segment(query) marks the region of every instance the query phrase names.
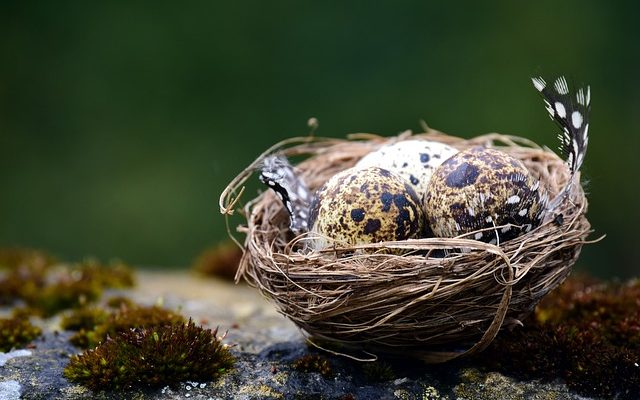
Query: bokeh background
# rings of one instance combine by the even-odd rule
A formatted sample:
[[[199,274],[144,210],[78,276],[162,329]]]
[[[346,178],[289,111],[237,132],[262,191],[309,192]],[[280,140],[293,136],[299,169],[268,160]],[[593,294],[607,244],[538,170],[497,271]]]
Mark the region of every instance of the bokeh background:
[[[406,129],[419,130],[421,118],[434,128],[466,137],[493,131],[521,135],[556,149],[556,131],[528,77],[539,74],[551,78],[561,73],[592,86],[591,142],[584,170],[590,201],[589,216],[597,234],[608,234],[604,241],[586,248],[577,268],[604,277],[638,275],[638,261],[640,113],[640,3],[582,1],[412,2],[248,2],[194,1],[181,4],[145,1],[113,2],[1,2],[0,16],[0,246],[16,245],[43,248],[66,259],[119,257],[139,266],[186,267],[202,249],[226,238],[226,230],[216,199],[229,180],[270,145],[286,137],[308,134],[307,119],[316,116],[321,123],[316,135],[342,137],[349,132],[372,132],[390,136]]]

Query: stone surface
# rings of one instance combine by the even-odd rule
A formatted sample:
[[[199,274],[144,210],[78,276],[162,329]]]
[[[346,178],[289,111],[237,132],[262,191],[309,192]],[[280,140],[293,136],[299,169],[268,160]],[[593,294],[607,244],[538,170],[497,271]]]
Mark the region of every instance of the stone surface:
[[[58,318],[49,319],[43,326],[46,334],[34,342],[35,347],[29,350],[32,354],[18,353],[22,357],[11,357],[0,369],[0,400],[27,399],[201,399],[452,399],[584,399],[572,393],[561,383],[520,382],[496,373],[483,373],[467,366],[430,366],[409,360],[384,360],[391,373],[376,379],[365,364],[340,357],[322,354],[306,344],[302,335],[292,323],[283,317],[253,288],[179,273],[140,272],[138,288],[124,293],[138,302],[150,305],[161,301],[165,307],[180,310],[183,314],[208,327],[220,327],[221,331],[228,331],[226,342],[236,346],[232,349],[238,361],[235,369],[215,382],[184,382],[177,386],[154,389],[140,389],[126,393],[94,393],[68,381],[61,375],[70,355],[79,351],[67,342],[71,333],[58,331]],[[330,376],[295,370],[291,364],[305,354],[320,354],[328,359],[332,372]]]
[[[19,357],[30,356],[32,355],[32,352],[28,350],[20,349],[18,350],[14,350],[7,353],[0,353],[0,367],[4,366],[5,363],[9,360],[13,358]]]
[[[19,382],[14,380],[9,380],[0,382],[0,400],[19,400],[21,395],[21,387]]]

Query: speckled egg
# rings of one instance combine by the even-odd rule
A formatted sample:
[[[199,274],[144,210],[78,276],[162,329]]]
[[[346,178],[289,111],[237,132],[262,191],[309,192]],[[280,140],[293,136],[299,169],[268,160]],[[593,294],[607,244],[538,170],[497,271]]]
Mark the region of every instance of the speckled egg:
[[[422,230],[424,218],[420,200],[411,186],[400,176],[385,169],[374,167],[367,168],[350,168],[335,175],[320,188],[315,195],[310,208],[309,223],[312,232],[317,234],[318,238],[312,243],[312,247],[317,250],[333,245],[332,240],[338,245],[353,245],[405,239],[418,237]]]
[[[540,182],[533,177],[521,161],[501,151],[480,147],[475,147],[456,154],[443,163],[434,173],[424,200],[424,204],[429,226],[435,236],[442,237],[453,237],[480,229],[508,225],[497,229],[475,233],[471,238],[494,244],[502,243],[530,230],[539,225],[547,200],[546,192],[540,186]]]
[[[444,161],[458,152],[455,148],[439,142],[424,140],[407,140],[384,146],[379,149],[364,156],[356,165],[356,167],[366,167],[377,166],[398,174],[407,180],[421,198],[426,192],[429,181],[436,168],[441,165]]]

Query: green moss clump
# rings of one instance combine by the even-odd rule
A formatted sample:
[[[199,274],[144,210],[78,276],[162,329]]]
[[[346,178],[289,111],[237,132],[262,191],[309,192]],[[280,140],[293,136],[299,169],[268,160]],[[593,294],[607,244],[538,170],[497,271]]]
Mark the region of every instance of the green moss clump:
[[[588,278],[572,278],[542,301],[531,318],[524,322],[523,328],[501,333],[487,351],[492,357],[478,356],[476,360],[487,367],[526,379],[542,379],[553,380],[559,377],[564,379],[568,386],[583,395],[611,398],[635,398],[640,389],[640,281],[632,281],[625,284],[604,283]]]
[[[103,321],[92,328],[84,327],[71,338],[71,342],[78,347],[85,348],[93,347],[103,342],[109,337],[113,338],[123,333],[135,328],[143,328],[152,329],[166,325],[179,324],[183,324],[187,321],[179,314],[158,306],[151,306],[147,307],[135,305],[131,307],[122,307],[118,310],[108,315]]]
[[[114,337],[118,334],[136,328],[144,328],[151,329],[167,325],[178,324],[184,324],[185,320],[182,315],[158,306],[136,306],[128,308],[122,308],[109,316],[107,320],[96,328],[96,336],[100,341],[104,340],[107,336]]]
[[[0,352],[9,352],[12,348],[24,346],[42,334],[42,332],[40,328],[31,324],[28,319],[16,318],[0,318]]]
[[[190,319],[188,323],[176,323],[159,327],[129,330],[107,340],[96,348],[72,357],[64,372],[65,378],[94,390],[111,389],[119,390],[139,386],[159,387],[189,380],[206,381],[215,379],[233,367],[234,359],[228,348],[217,336],[217,330],[213,331],[196,326]]]
[[[95,307],[83,307],[73,310],[71,313],[64,315],[61,321],[61,328],[66,330],[77,331],[82,329],[93,330],[99,325],[103,323],[107,320],[109,314],[101,308]]]
[[[116,296],[109,298],[106,303],[107,307],[114,308],[118,309],[123,307],[130,308],[135,306],[135,303],[130,299],[124,296]]]
[[[18,307],[13,307],[11,314],[13,318],[18,318],[27,319],[31,317],[43,317],[43,314],[42,310],[28,306],[22,306]]]
[[[55,263],[54,257],[40,250],[25,248],[0,248],[0,269],[16,269],[26,265],[37,265],[42,268],[46,268]]]
[[[11,304],[19,299],[23,299],[26,292],[46,286],[46,277],[53,261],[49,256],[34,250],[0,249],[0,264],[5,270],[0,276],[0,304]]]
[[[303,372],[315,372],[319,373],[326,378],[331,377],[333,373],[331,366],[328,359],[322,356],[315,354],[307,354],[297,359],[292,363],[292,367],[296,370]]]
[[[64,277],[52,284],[39,288],[31,285],[23,290],[22,297],[30,307],[40,310],[43,316],[48,317],[53,315],[63,310],[81,306],[96,300],[102,295],[103,289],[98,283],[88,280],[76,280],[70,277]]]
[[[391,366],[384,362],[380,361],[376,361],[363,364],[362,368],[364,375],[369,381],[376,382],[384,382],[396,379],[395,378],[395,374]]]
[[[77,270],[81,275],[80,279],[82,280],[94,282],[104,288],[113,288],[120,289],[133,287],[135,283],[134,273],[131,267],[121,261],[113,261],[107,265],[101,263],[96,260],[88,259],[81,263]]]
[[[135,284],[132,269],[121,262],[117,262],[106,265],[90,260],[74,266],[53,265],[53,259],[43,253],[31,250],[0,249],[0,262],[6,269],[0,276],[0,304],[13,304],[20,300],[24,302],[35,314],[47,317],[66,309],[78,307],[96,300],[101,296],[105,288],[126,288]]]
[[[75,346],[84,349],[86,349],[92,346],[91,345],[100,341],[96,338],[95,330],[83,328],[80,328],[75,334],[70,337],[69,341]]]

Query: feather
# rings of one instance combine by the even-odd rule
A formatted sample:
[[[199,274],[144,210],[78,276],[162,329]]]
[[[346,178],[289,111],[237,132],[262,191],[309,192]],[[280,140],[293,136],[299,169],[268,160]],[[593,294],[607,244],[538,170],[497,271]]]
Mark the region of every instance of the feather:
[[[590,87],[581,88],[576,92],[572,92],[564,77],[557,78],[552,85],[548,85],[542,77],[533,77],[532,81],[534,86],[541,94],[550,117],[561,127],[561,132],[558,136],[561,142],[560,149],[573,176],[580,169],[586,154],[588,142],[589,117],[590,111]]]
[[[290,217],[290,228],[293,233],[298,234],[308,231],[308,219],[309,207],[311,200],[311,194],[307,186],[299,177],[296,173],[293,167],[284,156],[271,156],[264,159],[260,167],[260,172],[259,179],[266,185],[273,190],[282,202]]]
[[[536,90],[541,93],[546,108],[551,119],[555,121],[561,130],[558,136],[560,143],[560,149],[571,174],[569,181],[556,197],[548,202],[543,218],[548,219],[554,216],[553,211],[568,197],[576,175],[583,163],[588,144],[588,138],[590,106],[590,87],[580,88],[576,92],[572,92],[564,77],[560,77],[555,80],[552,86],[547,85],[546,81],[540,77],[533,77],[532,82]]]

